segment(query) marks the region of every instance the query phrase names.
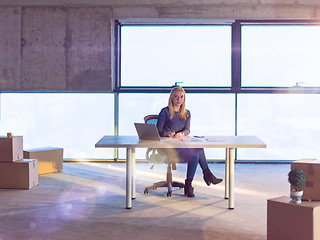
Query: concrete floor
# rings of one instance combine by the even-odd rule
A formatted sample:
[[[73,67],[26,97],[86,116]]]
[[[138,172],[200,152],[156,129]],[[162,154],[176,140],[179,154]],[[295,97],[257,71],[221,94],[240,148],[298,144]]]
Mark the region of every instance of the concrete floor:
[[[147,195],[143,194],[144,187],[151,183],[165,178],[166,164],[156,165],[154,169],[150,169],[151,164],[136,164],[136,198],[133,202],[133,209],[125,209],[125,164],[119,163],[65,163],[63,172],[39,176],[39,185],[33,189],[25,190],[0,189],[0,240],[30,239],[34,240],[53,239],[117,239],[162,240],[173,239],[177,240],[198,239],[243,239],[247,240],[266,239],[267,225],[267,199],[289,194],[289,184],[287,180],[287,174],[290,169],[290,164],[235,164],[235,210],[228,210],[228,201],[224,199],[224,184],[209,187],[203,182],[200,167],[198,169],[194,183],[196,197],[192,199],[183,196],[183,190],[175,190],[171,198],[166,198],[166,189],[153,190]],[[174,180],[184,181],[186,168],[186,164],[178,164],[177,171],[174,171]],[[224,164],[210,164],[210,168],[218,176],[224,178]]]

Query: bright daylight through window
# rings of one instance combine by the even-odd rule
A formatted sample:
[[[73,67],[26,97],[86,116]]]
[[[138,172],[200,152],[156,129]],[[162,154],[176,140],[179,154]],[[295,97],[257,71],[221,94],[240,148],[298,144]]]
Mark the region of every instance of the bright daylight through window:
[[[177,82],[183,82],[183,86],[231,86],[231,26],[123,26],[121,29],[121,86],[170,86]]]
[[[308,87],[320,87],[320,69],[319,65],[320,47],[320,26],[242,26],[242,86],[289,87],[297,86]]]
[[[109,149],[96,149],[93,144],[104,135],[109,134],[113,134],[113,114],[114,110],[113,105],[113,94],[98,94],[48,93],[29,93],[25,94],[19,93],[3,93],[1,96],[1,108],[0,135],[6,135],[7,132],[12,132],[13,135],[19,136],[23,136],[23,143],[24,149],[48,146],[60,147],[64,149],[64,158],[104,158],[107,156],[113,156],[113,150]]]
[[[237,153],[237,159],[244,160],[291,160],[304,157],[317,157],[320,153],[316,144],[319,132],[317,124],[320,120],[320,110],[312,107],[319,97],[307,92],[296,95],[290,94],[290,88],[299,87],[319,87],[320,72],[317,59],[320,54],[320,27],[315,25],[265,25],[243,24],[235,39],[241,40],[241,62],[232,62],[241,66],[240,87],[239,92],[227,92],[223,94],[209,89],[207,93],[187,93],[187,107],[192,111],[191,130],[192,134],[231,135],[255,135],[266,141],[268,148],[251,151],[239,149]],[[231,60],[232,44],[231,33],[234,29],[230,26],[121,26],[121,87],[153,87],[164,86],[169,87],[176,82],[182,82],[182,87],[230,87],[232,72]],[[148,114],[157,114],[163,106],[167,105],[167,94],[155,94],[156,90],[153,92],[140,94],[136,91],[129,94],[120,94],[120,132],[129,132],[134,133],[133,125],[129,123],[129,118],[142,121],[143,117]],[[278,94],[268,93],[258,87],[288,87],[288,94]],[[209,159],[222,159],[225,154],[207,150]],[[243,87],[257,87],[255,94],[241,93]],[[135,107],[128,103],[138,103],[139,108],[146,111],[129,111]]]

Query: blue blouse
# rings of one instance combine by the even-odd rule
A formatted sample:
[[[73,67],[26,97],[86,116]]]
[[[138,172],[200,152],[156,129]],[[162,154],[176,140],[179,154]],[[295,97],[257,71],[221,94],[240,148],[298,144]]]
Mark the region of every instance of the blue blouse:
[[[160,136],[162,137],[166,128],[166,127],[173,131],[177,133],[179,132],[183,132],[185,134],[183,135],[188,135],[190,132],[190,121],[191,115],[189,110],[187,110],[188,114],[187,120],[183,120],[179,118],[178,112],[175,112],[174,116],[171,120],[170,117],[169,109],[170,108],[166,107],[160,111],[158,118],[157,126]]]

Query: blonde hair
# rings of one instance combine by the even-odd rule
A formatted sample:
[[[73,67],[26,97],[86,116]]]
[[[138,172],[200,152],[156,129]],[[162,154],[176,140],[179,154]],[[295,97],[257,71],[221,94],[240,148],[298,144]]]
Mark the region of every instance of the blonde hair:
[[[184,101],[182,105],[180,106],[179,113],[179,118],[183,120],[186,120],[188,116],[189,118],[188,112],[185,108],[185,91],[182,87],[176,86],[178,87],[175,87],[171,90],[169,99],[168,104],[169,111],[170,115],[170,119],[172,119],[174,116],[174,110],[172,100],[176,92],[182,91],[184,95]]]

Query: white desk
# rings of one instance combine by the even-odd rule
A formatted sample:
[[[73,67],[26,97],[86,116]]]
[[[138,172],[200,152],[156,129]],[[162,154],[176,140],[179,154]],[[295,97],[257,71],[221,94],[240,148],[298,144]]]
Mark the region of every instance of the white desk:
[[[229,200],[229,209],[234,209],[234,161],[235,157],[234,152],[234,148],[265,148],[267,145],[258,138],[254,136],[208,136],[198,141],[191,141],[171,138],[163,141],[139,140],[137,136],[113,136],[109,135],[101,138],[95,145],[96,148],[126,148],[126,208],[129,209],[132,207],[132,199],[135,199],[135,148],[226,148],[225,177],[225,198]],[[210,138],[210,141],[206,140]]]

